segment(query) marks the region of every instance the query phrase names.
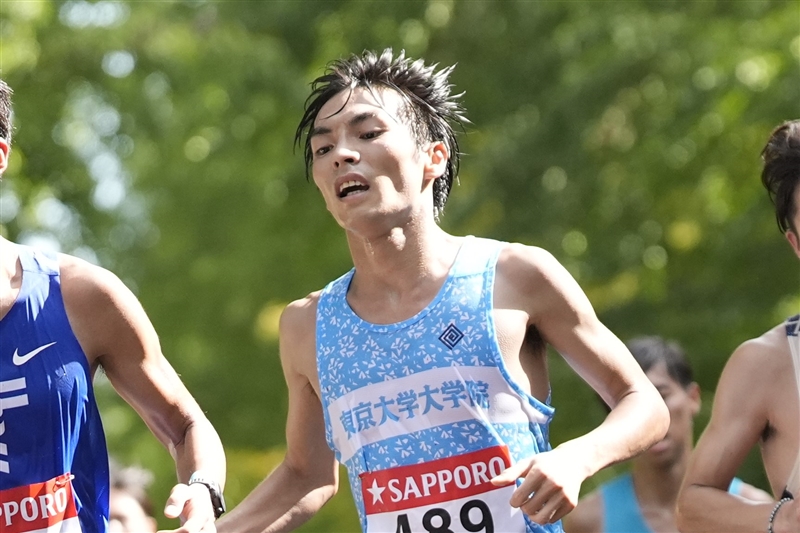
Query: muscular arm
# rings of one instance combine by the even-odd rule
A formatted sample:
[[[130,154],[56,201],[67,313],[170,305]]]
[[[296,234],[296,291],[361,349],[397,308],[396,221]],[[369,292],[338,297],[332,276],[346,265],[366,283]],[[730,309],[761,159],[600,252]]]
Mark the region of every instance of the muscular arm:
[[[134,408],[154,434],[169,450],[175,461],[179,481],[186,482],[194,471],[201,470],[224,487],[226,466],[224,452],[217,433],[162,353],[156,332],[137,299],[117,277],[108,271],[68,256],[60,258],[64,302],[71,325],[87,357],[92,370],[102,366],[109,380],[121,397]],[[181,486],[178,499],[168,502],[176,508],[168,510],[168,516],[176,517],[180,514],[186,521],[185,530],[201,530],[214,520],[208,490],[200,484],[188,488]]]
[[[736,471],[767,426],[769,418],[768,404],[765,400],[775,380],[769,369],[769,360],[759,356],[758,346],[752,341],[741,346],[733,355],[723,371],[716,391],[711,419],[692,455],[678,500],[677,515],[680,531],[687,532],[722,531],[731,532],[765,532],[774,503],[748,501],[729,494],[727,489]]]
[[[288,388],[289,404],[286,432],[286,455],[282,463],[235,508],[217,523],[218,531],[233,533],[275,532],[292,530],[310,518],[335,494],[338,484],[338,464],[326,442],[322,406],[308,375],[315,376],[315,305],[307,299],[291,304],[283,313],[280,324],[280,348],[282,365]]]
[[[572,277],[548,252],[535,248],[512,244],[501,258],[505,285],[501,287],[508,299],[515,292],[526,300],[516,304],[528,310],[531,325],[537,328],[544,340],[555,348],[586,382],[608,403],[612,410],[602,424],[587,434],[562,444],[552,451],[534,458],[526,479],[512,498],[512,505],[521,506],[536,522],[543,523],[560,518],[575,506],[581,482],[606,466],[630,458],[646,449],[664,436],[669,425],[669,415],[661,397],[622,342],[600,322],[586,296]],[[528,503],[524,503],[530,492],[537,492]],[[548,506],[536,514],[546,500]]]
[[[556,260],[547,254],[540,260],[542,277],[540,294],[546,295],[548,299],[535,308],[535,324],[545,340],[553,346],[579,375],[596,391],[611,408],[611,412],[600,426],[591,432],[565,444],[585,458],[588,475],[592,475],[601,469],[640,453],[663,437],[669,425],[669,415],[661,397],[622,342],[599,321],[588,299],[575,281]]]

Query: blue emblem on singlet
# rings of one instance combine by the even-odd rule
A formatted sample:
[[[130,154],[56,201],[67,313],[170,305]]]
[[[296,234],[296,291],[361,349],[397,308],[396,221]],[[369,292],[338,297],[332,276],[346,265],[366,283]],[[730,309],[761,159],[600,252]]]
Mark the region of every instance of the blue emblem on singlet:
[[[328,443],[346,468],[364,531],[424,531],[446,526],[453,531],[562,532],[560,523],[540,527],[507,503],[514,486],[498,490],[487,481],[516,461],[550,449],[547,432],[554,408],[535,400],[510,379],[497,343],[492,309],[495,266],[504,243],[466,236],[448,277],[432,302],[415,316],[399,323],[384,325],[368,323],[356,315],[345,300],[354,270],[328,285],[321,293],[317,311],[317,362]]]

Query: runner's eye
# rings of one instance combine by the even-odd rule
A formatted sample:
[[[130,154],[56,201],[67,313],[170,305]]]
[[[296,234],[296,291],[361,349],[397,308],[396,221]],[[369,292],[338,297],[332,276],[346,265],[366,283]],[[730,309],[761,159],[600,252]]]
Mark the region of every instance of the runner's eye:
[[[325,154],[329,151],[330,151],[330,146],[324,146],[314,150],[313,155],[316,157],[321,156]]]

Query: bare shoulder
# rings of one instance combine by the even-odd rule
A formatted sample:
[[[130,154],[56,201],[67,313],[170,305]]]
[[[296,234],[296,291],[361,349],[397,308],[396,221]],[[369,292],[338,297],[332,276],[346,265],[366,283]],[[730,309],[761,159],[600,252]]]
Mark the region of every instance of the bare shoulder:
[[[498,259],[495,285],[496,297],[516,308],[524,309],[530,314],[532,322],[542,325],[547,322],[594,320],[594,313],[588,299],[576,281],[561,263],[549,252],[541,248],[515,243],[504,246]]]
[[[318,291],[290,303],[283,309],[280,320],[280,355],[285,371],[293,370],[298,373],[306,376],[312,383],[316,383],[316,314],[320,291]]]
[[[746,341],[737,347],[726,364],[720,382],[721,387],[728,381],[748,383],[748,389],[752,395],[761,392],[769,392],[784,374],[792,370],[792,364],[790,351],[782,325],[778,325],[760,336]]]
[[[764,423],[765,432],[761,434],[765,446],[762,453],[770,476],[775,477],[775,467],[769,464],[780,456],[782,461],[785,453],[772,450],[797,449],[797,388],[794,365],[785,327],[782,323],[774,327],[759,337],[747,341],[738,347],[730,359],[723,372],[718,389],[718,395],[722,390],[732,406],[738,406],[737,391],[747,391],[748,402],[758,406],[757,419]],[[734,412],[741,407],[733,407]],[[773,473],[769,472],[772,467]]]
[[[92,364],[99,356],[109,356],[150,344],[154,345],[158,342],[152,325],[134,294],[115,274],[106,269],[75,257],[61,254],[59,260],[62,293],[65,307],[70,324],[88,359]]]
[[[112,300],[121,294],[130,292],[121,280],[112,272],[102,267],[95,265],[76,257],[64,254],[59,254],[59,267],[62,286],[62,292],[70,304],[82,306],[96,306],[101,299]]]
[[[137,298],[116,274],[104,268],[70,255],[61,254],[58,261],[61,278],[61,292],[64,298],[64,304],[71,325],[88,356],[92,355],[95,347],[102,351],[109,346],[103,346],[104,340],[113,342],[113,336],[119,333],[121,328],[137,329],[149,323]]]
[[[546,281],[549,276],[560,274],[566,271],[552,254],[546,250],[538,247],[515,243],[509,243],[501,250],[498,260],[498,271],[521,282],[526,280],[530,282]]]
[[[603,520],[603,503],[602,494],[599,490],[595,490],[579,500],[578,505],[563,519],[564,527],[566,533],[595,533],[602,532]]]
[[[781,326],[777,326],[758,337],[745,341],[736,348],[724,366],[715,393],[710,423],[706,431],[716,447],[721,439],[736,440],[729,445],[734,447],[748,446],[763,435],[764,430],[779,419],[779,413],[786,410],[784,389],[794,386],[794,376],[789,348]],[[703,443],[704,438],[698,445],[698,450]]]
[[[315,329],[316,321],[316,311],[320,292],[316,291],[303,298],[295,300],[288,304],[284,309],[281,315],[280,322],[280,331],[282,337],[286,336],[290,340],[295,341],[308,336]]]
[[[551,253],[541,248],[517,243],[509,243],[502,250],[498,258],[497,267],[497,283],[499,288],[509,290],[526,298],[534,294],[540,299],[549,295],[563,294],[577,288],[577,284],[569,273]]]

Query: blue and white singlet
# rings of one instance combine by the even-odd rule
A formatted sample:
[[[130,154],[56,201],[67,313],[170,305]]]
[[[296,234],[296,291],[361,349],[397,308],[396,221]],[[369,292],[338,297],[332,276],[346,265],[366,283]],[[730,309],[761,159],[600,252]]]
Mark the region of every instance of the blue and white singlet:
[[[602,495],[603,509],[603,528],[599,533],[653,533],[644,516],[636,494],[631,472],[627,472],[601,485],[599,489]],[[743,481],[735,476],[728,487],[729,494],[739,495],[743,485]]]
[[[338,460],[348,468],[349,480],[365,533],[479,532],[490,533],[562,533],[561,523],[539,526],[508,503],[516,485],[496,487],[488,481],[515,462],[550,449],[547,428],[555,410],[524,392],[509,376],[497,342],[493,312],[493,291],[497,259],[504,242],[466,237],[447,278],[434,300],[414,317],[396,324],[378,325],[365,322],[353,312],[345,298],[354,270],[329,284],[319,297],[316,327],[317,361],[327,439]]]
[[[57,257],[17,244],[23,272],[20,294],[6,316],[0,320],[0,529],[3,533],[56,532],[104,533],[108,520],[108,460],[104,434],[95,401],[87,359],[70,327],[62,298]]]

